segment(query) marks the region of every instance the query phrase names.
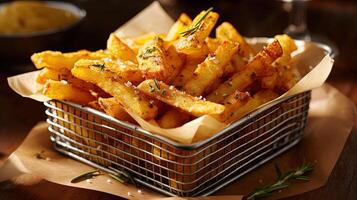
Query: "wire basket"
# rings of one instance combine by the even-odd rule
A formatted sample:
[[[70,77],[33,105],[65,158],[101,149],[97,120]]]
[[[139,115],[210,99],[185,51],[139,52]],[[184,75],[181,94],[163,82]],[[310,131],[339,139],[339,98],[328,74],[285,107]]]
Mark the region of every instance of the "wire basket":
[[[112,169],[124,170],[132,175],[136,182],[171,196],[205,196],[214,192],[266,162],[298,143],[302,137],[307,120],[311,91],[285,98],[263,107],[229,126],[209,139],[190,145],[184,145],[160,136],[152,134],[135,125],[120,121],[99,111],[76,104],[54,100],[49,101],[45,103],[51,137],[55,148],[59,151],[83,162],[113,174]]]

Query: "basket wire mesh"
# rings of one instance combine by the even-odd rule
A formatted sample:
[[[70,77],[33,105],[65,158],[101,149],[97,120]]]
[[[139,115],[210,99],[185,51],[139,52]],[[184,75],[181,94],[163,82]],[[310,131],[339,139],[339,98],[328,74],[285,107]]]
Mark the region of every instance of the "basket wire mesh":
[[[136,182],[171,196],[205,196],[214,192],[292,147],[299,142],[302,137],[306,124],[311,93],[307,91],[281,100],[263,107],[232,124],[212,137],[203,141],[189,145],[180,144],[161,136],[152,134],[135,125],[120,121],[96,110],[72,103],[55,100],[45,102],[47,119],[54,147],[59,151],[71,157],[113,174],[112,168],[129,172],[134,178]]]

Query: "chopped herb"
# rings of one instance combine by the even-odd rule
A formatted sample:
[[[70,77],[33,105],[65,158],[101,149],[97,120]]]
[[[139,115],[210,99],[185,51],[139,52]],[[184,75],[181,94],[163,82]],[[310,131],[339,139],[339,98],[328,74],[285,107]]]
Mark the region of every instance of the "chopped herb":
[[[181,35],[185,37],[193,34],[199,29],[203,22],[203,21],[213,9],[212,7],[205,11],[205,12],[202,17],[198,20],[197,21],[196,23],[191,25],[189,29],[180,33]]]
[[[298,180],[309,181],[309,177],[305,175],[305,174],[314,170],[314,165],[310,163],[305,163],[293,170],[291,170],[283,174],[277,164],[275,164],[275,169],[277,176],[277,180],[274,184],[263,186],[265,187],[258,188],[250,195],[247,198],[247,200],[254,200],[266,197],[272,195],[273,192],[289,187],[289,183],[285,183],[289,180],[294,179]]]
[[[161,93],[163,96],[166,95],[166,89],[163,89],[162,88]]]
[[[100,171],[98,169],[96,170],[87,172],[80,175],[76,177],[71,180],[71,183],[76,183],[92,178],[96,176],[97,176],[101,175]]]
[[[139,57],[143,59],[147,59],[151,57],[155,57],[156,56],[151,54],[153,53],[158,50],[157,49],[155,46],[151,46],[146,48],[144,53],[140,54]]]
[[[155,88],[151,85],[149,85],[150,89],[150,92],[154,92],[155,90]]]
[[[98,63],[96,64],[92,64],[91,66],[100,68],[100,70],[104,70],[105,69],[105,65],[103,62],[102,64]]]
[[[160,91],[160,86],[157,80],[155,78],[154,80],[155,86],[156,86],[159,91]]]

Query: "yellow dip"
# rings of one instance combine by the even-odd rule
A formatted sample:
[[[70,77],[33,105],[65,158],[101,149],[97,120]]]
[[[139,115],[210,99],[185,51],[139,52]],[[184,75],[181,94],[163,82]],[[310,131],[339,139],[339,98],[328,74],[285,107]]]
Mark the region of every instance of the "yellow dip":
[[[8,4],[0,8],[0,34],[27,33],[40,31],[58,28],[66,26],[78,20],[77,16],[70,12],[62,9],[51,7],[45,3],[38,2],[34,1],[17,1]]]

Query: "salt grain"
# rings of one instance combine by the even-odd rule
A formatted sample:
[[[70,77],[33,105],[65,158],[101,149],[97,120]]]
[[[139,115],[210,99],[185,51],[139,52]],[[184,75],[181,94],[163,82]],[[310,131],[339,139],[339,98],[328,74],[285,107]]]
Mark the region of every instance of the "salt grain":
[[[90,184],[93,182],[89,179],[87,179],[86,182]]]
[[[108,178],[106,182],[109,184],[111,184],[113,182],[109,179]]]

